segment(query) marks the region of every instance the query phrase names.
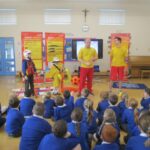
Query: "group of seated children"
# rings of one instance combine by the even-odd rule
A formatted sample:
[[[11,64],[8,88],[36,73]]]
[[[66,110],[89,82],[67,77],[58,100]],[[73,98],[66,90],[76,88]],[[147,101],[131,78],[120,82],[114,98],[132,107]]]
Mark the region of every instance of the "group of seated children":
[[[128,98],[128,93],[122,93],[121,100],[119,103],[117,94],[106,92],[101,92],[100,96],[101,98],[96,110],[94,110],[93,105],[93,101],[88,98],[90,93],[88,89],[83,89],[80,98],[79,96],[75,102],[72,94],[68,91],[64,91],[62,96],[58,95],[53,100],[51,97],[51,93],[49,92],[44,95],[42,102],[35,102],[35,100],[30,97],[31,95],[30,91],[25,92],[25,97],[20,100],[18,98],[16,95],[11,95],[9,99],[9,106],[7,110],[6,119],[2,117],[2,115],[0,112],[0,127],[5,123],[5,130],[8,136],[15,137],[21,137],[19,147],[20,150],[90,150],[94,148],[94,150],[149,150],[150,148],[150,88],[146,88],[144,91],[144,96],[141,102],[141,106],[142,107],[138,108],[138,101],[134,98]],[[120,144],[120,132],[123,131],[127,133],[124,139],[125,145]],[[54,125],[52,127],[46,119],[50,118],[54,121]]]

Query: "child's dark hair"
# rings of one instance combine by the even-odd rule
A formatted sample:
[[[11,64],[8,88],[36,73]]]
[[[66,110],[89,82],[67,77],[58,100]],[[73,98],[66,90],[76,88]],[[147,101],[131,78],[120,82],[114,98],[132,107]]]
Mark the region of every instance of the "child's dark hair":
[[[117,39],[121,44],[122,40],[120,37],[119,37],[115,37],[115,39]]]
[[[56,121],[52,129],[53,132],[56,137],[58,137],[62,138],[66,135],[67,131],[67,125],[65,121],[63,120],[60,120]]]
[[[91,100],[87,99],[84,101],[84,108],[88,110],[87,118],[87,122],[90,123],[92,122],[93,116],[93,102]]]
[[[37,102],[34,106],[32,112],[33,110],[33,114],[41,116],[43,116],[45,108],[44,110],[44,104],[40,102]]]
[[[116,105],[118,101],[118,96],[115,94],[110,94],[109,98],[109,102],[113,105]]]
[[[150,88],[145,88],[145,92],[150,96]]]
[[[70,98],[71,95],[69,90],[65,90],[63,94],[64,98],[66,99]]]
[[[81,95],[87,98],[88,97],[90,93],[89,89],[85,88],[83,90],[82,88]]]
[[[62,106],[64,104],[64,100],[63,97],[59,96],[56,96],[56,97],[55,101],[57,106]]]
[[[31,90],[25,90],[24,95],[27,97],[31,97],[31,93],[32,95]]]
[[[43,101],[45,101],[51,98],[51,92],[48,92],[44,94],[43,97]]]
[[[72,111],[71,116],[71,118],[74,122],[75,120],[75,125],[76,131],[78,136],[80,136],[80,123],[82,120],[83,112],[82,114],[82,109],[80,108],[76,108]]]
[[[108,99],[109,97],[109,92],[107,91],[102,91],[100,94],[100,98],[102,98],[102,100]]]
[[[15,95],[11,95],[9,99],[9,106],[13,108],[17,108],[18,107],[20,102],[18,97]]]
[[[139,117],[139,125],[143,132],[147,134],[148,136],[148,138],[144,144],[145,144],[145,147],[150,147],[150,110],[146,111]]]

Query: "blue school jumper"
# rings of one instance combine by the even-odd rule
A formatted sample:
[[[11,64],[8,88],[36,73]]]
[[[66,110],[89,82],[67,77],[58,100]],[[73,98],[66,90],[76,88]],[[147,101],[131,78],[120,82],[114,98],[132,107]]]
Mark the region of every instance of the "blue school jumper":
[[[66,107],[66,104],[65,104],[61,106],[57,106],[54,110],[54,117],[55,121],[62,119],[66,121],[66,122],[70,122],[71,120],[71,114],[69,109],[67,105]]]
[[[140,130],[138,126],[136,125],[133,129],[131,133],[131,136],[136,136],[140,135]]]
[[[134,120],[134,108],[133,110],[130,106],[129,108],[127,108],[124,112],[122,116],[122,122],[123,124],[127,124],[127,128],[129,133],[131,134],[131,133],[133,129],[136,125],[135,121]]]
[[[126,144],[126,149],[124,150],[150,150],[150,147],[145,147],[144,142],[145,144],[145,142],[148,138],[146,134],[142,133],[138,136],[135,136],[130,138],[128,141],[127,146]]]
[[[7,112],[6,121],[6,125],[5,129],[8,135],[10,135],[14,136],[19,134],[20,132],[21,134],[22,127],[24,123],[25,119],[24,121],[24,117],[22,113],[18,110],[14,108],[9,108],[9,111]]]
[[[102,142],[102,144],[100,145],[96,145],[94,149],[95,150],[119,150],[119,148],[118,144],[114,143]]]
[[[98,117],[100,119],[104,118],[103,117],[104,112],[109,106],[108,100],[106,99],[105,99],[100,102],[99,103],[97,107]]]
[[[22,133],[22,135],[20,143],[20,150],[37,150],[40,143],[43,137],[47,134],[51,133],[51,127],[49,123],[41,117],[39,116],[34,116],[32,117],[28,119],[27,119],[23,126]]]
[[[146,110],[150,109],[150,97],[146,99],[143,98],[141,101],[141,106],[142,106],[144,110]]]
[[[89,122],[87,121],[88,113],[86,109],[83,113],[83,117],[82,121],[87,124],[88,132],[88,133],[92,133],[92,134],[96,132],[97,130],[97,122],[96,124],[97,115],[96,111],[93,111],[93,117],[91,122]]]
[[[125,102],[125,100],[122,100],[118,105],[120,112],[120,117],[122,118],[123,113],[125,109],[127,109]]]
[[[48,99],[44,101],[45,110],[44,114],[44,118],[52,118],[50,117],[54,116],[54,109],[55,103],[53,99]]]
[[[67,99],[65,99],[65,103],[69,108],[71,112],[73,111],[74,107],[74,98],[75,97],[71,96]]]
[[[75,107],[79,107],[80,108],[84,111],[85,110],[84,107],[84,101],[88,98],[81,96],[83,97],[78,98],[75,103]]]
[[[31,98],[29,97],[25,97],[21,99],[19,107],[20,112],[25,116],[32,116],[32,111],[34,104],[35,106],[35,101]]]
[[[68,126],[68,131],[72,133],[74,135],[78,137],[80,141],[80,143],[82,150],[91,150],[89,149],[88,140],[88,132],[87,125],[85,123],[81,122],[80,123],[80,136],[77,135],[76,128],[76,123],[77,122],[73,121],[69,123],[68,122],[67,128]]]
[[[70,136],[72,137],[67,138],[63,138],[57,137],[53,134],[49,134],[45,136],[42,140],[38,149],[39,150],[71,150],[76,146],[79,144],[79,139],[72,135]]]

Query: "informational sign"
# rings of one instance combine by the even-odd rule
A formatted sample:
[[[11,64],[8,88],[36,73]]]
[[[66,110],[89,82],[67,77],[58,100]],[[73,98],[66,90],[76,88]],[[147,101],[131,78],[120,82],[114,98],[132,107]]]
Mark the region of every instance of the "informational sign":
[[[22,53],[23,55],[23,51],[26,49],[32,50],[31,51],[31,55],[32,59],[34,62],[37,70],[43,70],[43,58],[42,54],[43,52],[43,48],[42,44],[43,36],[42,32],[23,32],[21,33],[22,47]]]
[[[53,59],[57,57],[61,62],[64,62],[64,46],[65,34],[61,33],[45,33],[46,50],[46,65],[48,65],[48,63],[53,61]]]

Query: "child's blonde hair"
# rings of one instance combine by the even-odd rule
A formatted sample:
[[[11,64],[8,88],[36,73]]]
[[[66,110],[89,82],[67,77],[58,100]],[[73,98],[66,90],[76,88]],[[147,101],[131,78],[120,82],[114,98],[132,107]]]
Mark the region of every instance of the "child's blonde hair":
[[[103,122],[110,122],[111,124],[111,122],[115,123],[116,121],[116,115],[114,111],[111,109],[109,108],[105,110],[104,113],[103,118]]]
[[[93,118],[93,102],[91,100],[87,99],[84,101],[84,108],[88,110],[88,112],[87,116],[88,114],[87,119],[88,123],[91,123]]]
[[[147,134],[148,136],[148,138],[145,143],[144,143],[146,147],[150,147],[150,110],[149,110],[145,112],[139,117],[139,125],[143,132]]]
[[[131,108],[136,109],[138,105],[138,103],[136,99],[134,98],[130,98],[129,103],[128,101],[129,107],[133,107]]]

